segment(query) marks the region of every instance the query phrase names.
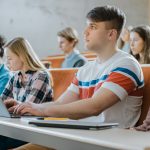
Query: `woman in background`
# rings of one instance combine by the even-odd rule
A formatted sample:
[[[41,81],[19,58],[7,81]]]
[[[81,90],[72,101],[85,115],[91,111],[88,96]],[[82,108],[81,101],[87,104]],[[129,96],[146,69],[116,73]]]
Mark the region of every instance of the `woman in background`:
[[[150,27],[146,25],[142,25],[144,26],[138,26],[132,29],[130,33],[130,46],[131,50],[130,53],[137,59],[140,64],[149,64],[150,62]]]
[[[150,62],[150,27],[145,25],[146,26],[139,26],[132,29],[130,35],[130,42],[131,50],[131,54],[135,56],[135,57],[139,62],[141,64],[149,64]],[[136,130],[143,131],[149,131],[150,129],[150,107],[149,110],[145,120],[144,119],[143,124],[137,127],[135,127]]]
[[[78,43],[78,34],[76,30],[72,28],[68,27],[62,30],[57,33],[60,50],[61,49],[65,55],[65,59],[64,62],[63,62],[61,67],[64,68],[80,67],[84,65],[87,61],[85,57],[81,55],[79,51],[76,48],[76,47]]]
[[[52,100],[52,93],[50,76],[46,69],[40,61],[28,41],[23,38],[16,38],[11,41],[4,47],[6,52],[8,66],[14,73],[6,87],[3,92],[1,96],[2,100],[4,101],[5,105],[10,107],[9,111],[12,112],[14,108],[12,106],[15,104],[19,104],[26,101],[30,102],[39,103],[47,102]],[[22,145],[26,143],[24,142],[13,139],[1,136],[0,137],[0,147],[2,150],[6,150],[10,148],[14,148]]]
[[[10,73],[6,66],[4,64],[4,59],[3,61],[4,55],[4,51],[3,46],[5,43],[5,41],[3,37],[1,35],[0,38],[0,95],[1,95],[6,85],[10,78]]]

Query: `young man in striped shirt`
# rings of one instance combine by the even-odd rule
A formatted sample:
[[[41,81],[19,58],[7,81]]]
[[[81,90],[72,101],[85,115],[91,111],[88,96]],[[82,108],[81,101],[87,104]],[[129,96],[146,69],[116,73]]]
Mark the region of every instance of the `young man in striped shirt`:
[[[133,127],[136,123],[140,116],[142,100],[143,92],[143,86],[144,84],[142,71],[137,61],[130,55],[117,49],[117,42],[125,21],[125,16],[123,12],[117,8],[112,6],[105,6],[103,7],[97,7],[91,10],[87,15],[87,26],[84,33],[86,47],[97,54],[97,58],[95,61],[87,63],[86,65],[80,68],[77,74],[74,78],[70,86],[64,93],[57,101],[44,104],[39,104],[27,103],[15,106],[15,112],[23,114],[28,112],[29,113],[39,116],[67,117],[73,119],[79,119],[88,117],[92,116],[96,116],[100,115],[101,121],[108,122],[118,122],[122,128]],[[36,145],[26,145],[26,149],[30,148],[37,149]],[[18,148],[19,150],[22,148]]]

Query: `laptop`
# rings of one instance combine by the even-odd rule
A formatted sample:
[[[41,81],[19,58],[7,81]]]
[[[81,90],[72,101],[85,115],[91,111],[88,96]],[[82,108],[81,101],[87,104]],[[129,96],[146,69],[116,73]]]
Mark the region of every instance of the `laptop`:
[[[14,118],[20,118],[20,116],[18,115],[11,114],[6,107],[1,98],[0,99],[0,117]]]
[[[21,116],[21,115],[14,114],[9,112],[7,108],[3,102],[1,98],[0,99],[0,117],[14,118],[20,118]],[[27,117],[34,116],[30,114],[26,114],[22,116],[27,116]]]
[[[29,121],[29,124],[31,124],[42,127],[47,127],[62,128],[77,129],[93,130],[107,129],[110,128],[116,127],[120,124],[116,123],[108,123],[92,122],[85,122],[78,120],[71,120],[61,121],[57,121],[41,120],[32,120],[34,121]]]

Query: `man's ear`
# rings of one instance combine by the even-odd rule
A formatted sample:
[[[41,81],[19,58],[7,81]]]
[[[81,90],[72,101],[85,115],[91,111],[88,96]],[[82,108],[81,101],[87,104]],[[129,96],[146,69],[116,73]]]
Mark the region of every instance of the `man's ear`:
[[[108,34],[108,39],[112,41],[112,40],[116,40],[117,38],[117,30],[113,29],[111,29]]]

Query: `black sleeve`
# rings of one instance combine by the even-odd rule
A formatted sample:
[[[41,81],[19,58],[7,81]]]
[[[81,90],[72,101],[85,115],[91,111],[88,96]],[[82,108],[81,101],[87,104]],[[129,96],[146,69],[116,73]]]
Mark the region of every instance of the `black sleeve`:
[[[80,67],[84,65],[85,63],[85,61],[81,59],[76,62],[75,63],[73,66],[74,67]]]

